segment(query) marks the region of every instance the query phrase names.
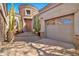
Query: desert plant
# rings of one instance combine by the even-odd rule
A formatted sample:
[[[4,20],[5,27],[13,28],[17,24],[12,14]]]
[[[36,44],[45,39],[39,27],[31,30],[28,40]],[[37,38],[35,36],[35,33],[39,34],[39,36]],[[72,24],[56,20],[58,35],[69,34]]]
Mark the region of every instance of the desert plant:
[[[9,42],[13,39],[14,39],[14,32],[15,20],[15,15],[14,6],[13,3],[9,14],[9,29],[7,33],[7,38]]]
[[[22,31],[23,26],[22,22],[23,24],[21,17],[19,17],[19,19],[18,30],[19,32]]]
[[[15,16],[14,5],[12,3],[12,7],[9,14],[9,31],[12,31],[14,27],[15,23]]]
[[[34,19],[33,30],[34,28],[35,33],[39,33],[41,28],[40,19],[39,21],[39,16],[35,16]]]

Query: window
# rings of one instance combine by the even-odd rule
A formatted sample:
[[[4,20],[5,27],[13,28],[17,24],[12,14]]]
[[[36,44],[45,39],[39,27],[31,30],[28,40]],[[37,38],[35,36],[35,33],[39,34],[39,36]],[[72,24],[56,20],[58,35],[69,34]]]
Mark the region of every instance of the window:
[[[63,22],[65,24],[72,24],[72,20],[70,19],[64,19]]]
[[[61,24],[68,25],[73,23],[71,19],[65,18],[64,19],[60,19],[58,23]]]
[[[48,24],[46,25],[55,25],[55,20],[49,20],[45,22]]]
[[[26,10],[26,15],[29,16],[30,14],[30,10]]]

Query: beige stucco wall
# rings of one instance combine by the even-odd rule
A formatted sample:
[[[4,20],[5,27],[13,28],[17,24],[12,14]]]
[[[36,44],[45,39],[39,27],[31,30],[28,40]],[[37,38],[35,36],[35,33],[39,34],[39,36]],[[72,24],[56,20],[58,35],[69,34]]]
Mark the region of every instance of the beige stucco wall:
[[[23,18],[34,18],[32,17],[40,12],[37,11],[39,10],[34,7],[30,5],[23,5],[21,6],[20,7],[20,13]],[[28,17],[26,14],[26,10],[30,10],[30,15]]]
[[[79,9],[74,15],[74,33],[75,35],[79,35]]]
[[[33,18],[34,15],[38,14],[38,10],[34,8],[29,6],[29,8],[25,7],[27,8],[24,8],[24,11],[29,10],[31,11],[30,16],[27,16],[25,15],[26,18]]]
[[[78,13],[79,4],[77,3],[69,3],[71,4],[66,3],[61,5],[60,5],[52,9],[50,9],[50,10],[40,14],[40,20],[42,21],[41,26],[42,24],[41,28],[41,32],[45,32],[45,24],[44,20],[46,20],[57,17],[70,14],[74,13],[75,15],[73,16],[75,16],[74,20],[76,21],[74,22],[77,22],[76,19],[78,20],[79,17],[77,16],[79,16]],[[77,26],[79,25],[75,23],[74,27],[75,25],[74,29],[75,28],[74,30],[75,34],[79,32]]]

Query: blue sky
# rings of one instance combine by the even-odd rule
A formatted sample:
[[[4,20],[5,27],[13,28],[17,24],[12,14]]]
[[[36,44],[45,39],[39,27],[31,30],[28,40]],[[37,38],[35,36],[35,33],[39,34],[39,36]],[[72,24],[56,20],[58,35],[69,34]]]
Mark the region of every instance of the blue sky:
[[[31,5],[35,7],[39,10],[40,10],[49,4],[47,3],[14,3],[14,8],[17,14],[18,12],[19,14],[19,6],[22,4],[27,4]],[[7,6],[7,10],[10,11],[11,5],[11,3],[8,3]]]

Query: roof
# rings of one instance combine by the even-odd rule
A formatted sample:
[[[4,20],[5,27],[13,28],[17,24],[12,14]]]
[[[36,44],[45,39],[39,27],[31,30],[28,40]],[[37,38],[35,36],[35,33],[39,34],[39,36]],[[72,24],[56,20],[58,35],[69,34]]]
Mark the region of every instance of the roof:
[[[41,10],[40,9],[40,14],[45,12],[58,6],[62,4],[63,3],[49,3],[46,7]]]
[[[39,10],[37,8],[29,4],[23,4],[19,6],[19,8],[23,7],[21,8],[29,7],[34,8],[32,9]]]

